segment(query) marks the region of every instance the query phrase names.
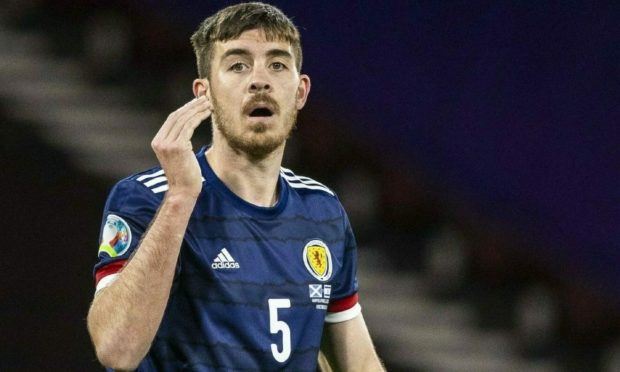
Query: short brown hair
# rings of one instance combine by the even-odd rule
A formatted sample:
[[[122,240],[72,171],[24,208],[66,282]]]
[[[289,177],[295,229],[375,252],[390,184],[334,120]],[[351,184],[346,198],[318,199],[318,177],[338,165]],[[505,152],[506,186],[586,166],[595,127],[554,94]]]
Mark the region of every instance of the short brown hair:
[[[297,70],[301,72],[302,54],[299,31],[288,17],[279,9],[271,5],[257,2],[239,4],[227,7],[204,20],[190,39],[196,56],[199,77],[210,79],[211,65],[213,54],[213,46],[216,41],[224,42],[237,38],[244,32],[249,30],[258,29],[263,31],[267,40],[272,41],[276,40],[285,41],[291,44],[295,58]]]

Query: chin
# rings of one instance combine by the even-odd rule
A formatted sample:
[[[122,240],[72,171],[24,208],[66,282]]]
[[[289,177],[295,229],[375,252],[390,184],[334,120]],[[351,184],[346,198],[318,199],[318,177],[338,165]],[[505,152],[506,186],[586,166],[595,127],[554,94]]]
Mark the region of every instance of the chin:
[[[269,128],[269,126],[267,123],[263,122],[258,122],[251,124],[251,130],[253,134],[259,134],[257,135],[263,134],[267,132]]]
[[[275,135],[264,132],[260,133],[252,132],[240,137],[231,137],[227,138],[229,145],[238,152],[244,153],[257,160],[264,159],[282,146],[286,140],[286,136]]]
[[[273,153],[279,148],[280,148],[281,144],[269,143],[254,143],[249,145],[242,151],[252,158],[258,160],[266,158]]]

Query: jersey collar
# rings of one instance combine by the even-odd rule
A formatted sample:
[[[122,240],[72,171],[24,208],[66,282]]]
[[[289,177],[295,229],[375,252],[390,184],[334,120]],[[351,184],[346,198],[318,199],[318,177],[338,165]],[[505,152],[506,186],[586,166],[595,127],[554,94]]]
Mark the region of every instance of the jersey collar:
[[[212,187],[225,199],[238,209],[252,216],[265,218],[274,217],[280,214],[286,206],[288,198],[288,188],[284,179],[279,174],[278,185],[278,202],[272,207],[265,207],[257,206],[242,199],[229,189],[217,176],[209,164],[205,154],[210,146],[203,146],[197,154],[198,161],[201,168],[202,174],[206,181],[207,185]]]

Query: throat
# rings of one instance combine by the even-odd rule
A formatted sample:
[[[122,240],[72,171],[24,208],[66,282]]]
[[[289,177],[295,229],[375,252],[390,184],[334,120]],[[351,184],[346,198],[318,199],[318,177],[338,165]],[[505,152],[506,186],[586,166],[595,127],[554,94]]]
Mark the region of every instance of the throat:
[[[255,183],[253,186],[247,187],[237,187],[236,190],[230,187],[229,188],[238,196],[245,201],[253,205],[260,207],[273,207],[277,204],[278,200],[278,189],[277,184],[273,187],[258,187]]]
[[[216,175],[226,186],[231,191],[241,199],[253,205],[260,207],[272,207],[276,205],[278,201],[278,183],[281,159],[269,159],[269,161],[259,164],[248,161],[248,159],[233,152],[227,155],[220,154],[215,145],[207,151],[206,155],[207,161]]]

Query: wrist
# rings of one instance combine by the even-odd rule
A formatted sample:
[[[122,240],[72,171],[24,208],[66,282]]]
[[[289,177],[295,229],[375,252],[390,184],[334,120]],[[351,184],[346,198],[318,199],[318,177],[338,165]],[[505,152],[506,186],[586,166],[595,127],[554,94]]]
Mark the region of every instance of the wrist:
[[[192,211],[195,205],[199,194],[194,193],[187,190],[182,190],[174,188],[170,188],[166,193],[163,204],[172,208],[179,211],[187,210]]]

